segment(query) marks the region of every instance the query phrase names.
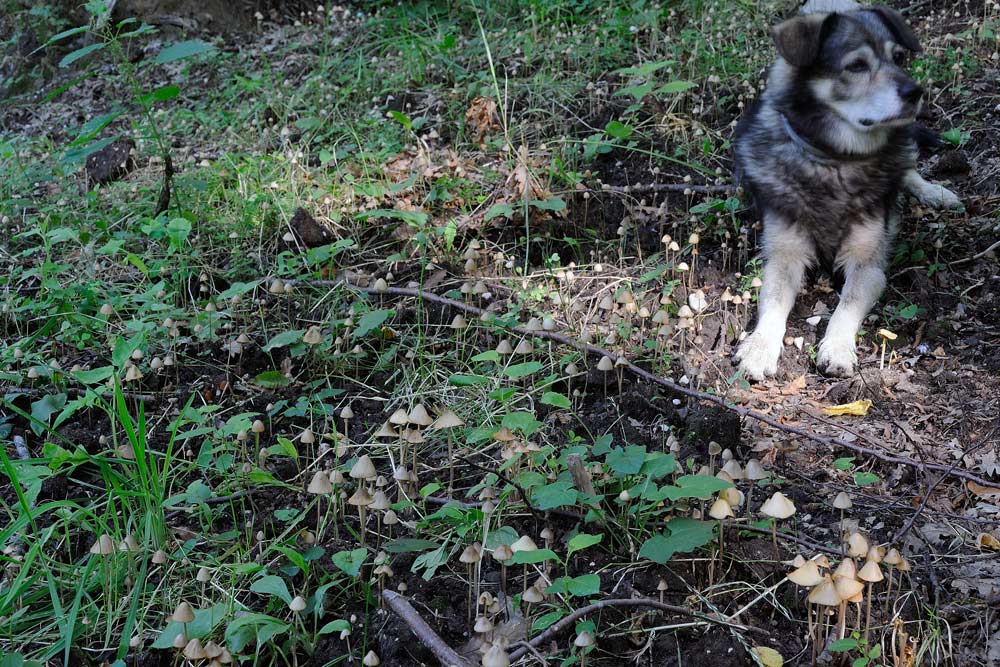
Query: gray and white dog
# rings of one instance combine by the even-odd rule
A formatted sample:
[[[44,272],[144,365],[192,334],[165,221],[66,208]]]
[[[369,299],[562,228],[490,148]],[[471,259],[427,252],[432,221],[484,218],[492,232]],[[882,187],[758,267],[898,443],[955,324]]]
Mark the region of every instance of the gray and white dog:
[[[759,381],[776,373],[788,317],[807,270],[815,265],[843,275],[840,300],[818,349],[817,366],[826,375],[850,376],[857,363],[855,339],[861,323],[884,289],[886,264],[899,217],[900,193],[907,191],[926,204],[937,207],[962,207],[959,198],[946,188],[925,181],[915,169],[919,140],[934,134],[914,124],[922,103],[923,91],[905,69],[909,55],[922,50],[918,40],[899,12],[884,6],[864,7],[850,0],[808,0],[798,15],[776,26],[771,33],[780,57],[770,70],[766,89],[738,126],[735,139],[736,174],[763,219],[763,278],[756,329],[741,343],[735,357],[746,378]]]

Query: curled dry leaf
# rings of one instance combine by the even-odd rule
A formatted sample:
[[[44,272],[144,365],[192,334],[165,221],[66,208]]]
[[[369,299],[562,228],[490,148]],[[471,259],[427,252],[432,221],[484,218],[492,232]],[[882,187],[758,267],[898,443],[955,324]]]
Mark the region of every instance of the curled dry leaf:
[[[496,116],[497,105],[496,101],[479,95],[471,103],[465,114],[465,124],[473,133],[475,142],[480,145],[484,145],[487,134],[493,129],[497,127]]]
[[[822,410],[824,414],[831,416],[841,416],[846,415],[861,416],[865,416],[872,404],[871,400],[864,399],[845,404],[823,407]]]

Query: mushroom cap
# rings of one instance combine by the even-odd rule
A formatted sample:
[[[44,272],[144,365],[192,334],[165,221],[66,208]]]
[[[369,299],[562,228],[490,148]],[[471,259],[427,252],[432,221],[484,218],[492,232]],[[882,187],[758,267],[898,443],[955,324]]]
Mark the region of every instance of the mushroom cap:
[[[533,604],[541,602],[544,600],[544,595],[541,589],[536,585],[532,585],[526,589],[522,597],[523,601]]]
[[[787,575],[787,578],[798,585],[805,587],[811,587],[816,586],[822,583],[824,578],[820,573],[816,562],[809,560]]]
[[[658,591],[664,591],[668,590],[669,586],[666,580],[661,576],[658,581],[657,588]]]
[[[509,667],[510,663],[509,657],[499,642],[494,642],[482,657],[482,667]]]
[[[289,609],[294,612],[298,613],[306,609],[306,603],[305,599],[301,596],[295,596],[289,604]]]
[[[385,492],[381,489],[377,489],[372,496],[372,501],[369,506],[371,509],[382,512],[387,510],[392,506]]]
[[[742,506],[745,500],[745,496],[742,491],[734,487],[729,487],[731,488],[723,489],[720,493],[720,497],[724,499],[734,508]]]
[[[497,346],[495,350],[498,354],[503,355],[509,355],[513,353],[514,349],[511,344],[509,340],[503,338]]]
[[[114,542],[110,536],[106,534],[101,534],[90,549],[90,554],[101,555],[108,555],[115,552],[115,546]]]
[[[183,649],[186,645],[188,641],[184,632],[182,631],[175,636],[172,642],[172,646],[177,649]]]
[[[823,580],[811,590],[807,598],[810,603],[825,606],[838,606],[842,600],[831,577],[828,575],[823,577]]]
[[[427,426],[431,424],[433,420],[422,403],[418,403],[413,407],[408,416],[408,420],[410,424],[414,424],[420,426]]]
[[[599,362],[597,366],[598,370],[605,372],[611,371],[614,367],[614,363],[609,356],[603,356]]]
[[[434,422],[429,426],[429,430],[436,430],[453,428],[462,426],[466,423],[451,410],[446,408]]]
[[[208,568],[203,566],[199,568],[196,575],[196,579],[198,582],[205,583],[211,580],[211,573]]]
[[[911,567],[909,562],[906,558],[901,556],[900,563],[895,567],[901,572],[907,572],[911,571]]]
[[[775,492],[763,505],[760,509],[760,512],[765,515],[777,519],[786,519],[792,516],[796,510],[794,503],[780,492]]]
[[[714,441],[710,441],[707,449],[710,456],[715,456],[719,455],[722,451],[722,447],[718,442]]]
[[[482,634],[490,632],[494,629],[494,625],[492,621],[485,616],[478,616],[474,625],[474,631],[477,633]]]
[[[595,640],[592,634],[586,630],[577,635],[574,641],[574,646],[581,648],[589,647],[595,644]]]
[[[890,548],[887,552],[883,557],[882,562],[883,562],[889,565],[896,566],[902,561],[902,557],[899,551],[895,548]]]
[[[333,492],[334,488],[328,472],[321,470],[317,470],[311,480],[307,487],[307,492],[311,494],[328,494]]]
[[[366,480],[375,478],[378,474],[373,463],[369,456],[366,454],[358,458],[358,459],[352,467],[349,473],[350,478]]]
[[[311,444],[315,443],[316,438],[314,433],[311,428],[307,427],[301,433],[299,437],[300,441],[305,444]]]
[[[513,551],[510,545],[501,544],[492,551],[492,557],[496,560],[503,562],[510,561],[513,557]]]
[[[733,480],[741,480],[746,478],[745,473],[739,462],[734,459],[731,459],[726,462],[721,471],[728,473]]]
[[[522,339],[515,348],[514,351],[515,354],[522,355],[531,354],[534,350],[532,344],[526,339]]]
[[[362,663],[365,667],[378,667],[380,664],[380,660],[377,654],[373,651],[369,651],[363,658]]]
[[[397,426],[401,426],[409,423],[409,420],[407,412],[401,408],[393,412],[388,419],[389,423]]]
[[[419,444],[425,442],[425,439],[419,429],[406,427],[400,433],[400,438],[405,442],[412,444]]]
[[[867,560],[862,568],[857,573],[857,577],[863,581],[874,583],[884,580],[884,576],[877,562],[873,560]]]
[[[855,532],[850,535],[847,541],[848,547],[848,553],[851,557],[856,558],[864,557],[869,550],[869,544],[867,539],[859,533]]]
[[[857,573],[857,569],[855,561],[851,558],[845,558],[838,566],[835,570],[832,575],[835,580],[839,578],[855,578]]]
[[[835,577],[835,587],[842,600],[849,600],[853,598],[863,591],[865,586],[864,582],[854,578],[840,577]]]
[[[353,495],[347,500],[348,504],[355,506],[369,506],[373,501],[373,499],[364,486],[359,486]]]
[[[767,478],[769,474],[758,459],[754,458],[748,461],[744,471],[745,479],[752,481],[756,481]]]
[[[533,551],[538,550],[536,543],[527,535],[523,535],[509,546],[513,554],[521,551]]]
[[[513,432],[507,426],[501,426],[498,430],[493,433],[492,438],[494,441],[503,442],[511,442],[517,439]]]
[[[173,621],[184,624],[191,623],[196,619],[192,607],[186,601],[182,601],[176,607],[171,617]]]
[[[183,655],[190,660],[201,660],[206,659],[207,655],[201,641],[197,638],[192,638],[185,646],[183,650]]]
[[[720,497],[713,504],[709,511],[709,516],[715,519],[720,520],[735,516],[729,503],[724,499]]]
[[[842,491],[835,497],[832,504],[834,508],[843,510],[850,509],[853,505],[851,498],[847,493]]]
[[[464,549],[459,558],[460,562],[469,564],[479,562],[481,559],[481,551],[479,543],[473,543]]]

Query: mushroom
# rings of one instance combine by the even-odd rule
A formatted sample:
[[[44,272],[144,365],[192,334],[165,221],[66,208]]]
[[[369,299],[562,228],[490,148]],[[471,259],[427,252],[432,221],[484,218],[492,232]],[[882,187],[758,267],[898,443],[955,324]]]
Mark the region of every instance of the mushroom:
[[[482,555],[482,550],[480,542],[476,542],[466,547],[460,555],[459,561],[467,565],[467,569],[468,579],[472,580],[474,567],[481,561]],[[475,596],[473,593],[473,589],[470,585],[467,601],[468,617],[471,618],[472,612],[472,600],[478,597],[478,576],[477,574],[475,586]]]
[[[748,517],[752,506],[752,497],[754,489],[757,485],[758,481],[769,478],[769,474],[757,458],[752,458],[747,463],[744,473],[744,478],[750,482],[748,486],[748,494],[746,512]]]
[[[835,584],[830,576],[826,575],[820,583],[812,589],[807,597],[809,603],[822,607],[839,607],[841,603],[842,599]],[[813,643],[813,648],[814,656],[818,645],[825,645],[824,637],[826,633],[820,632],[820,628],[825,627],[825,620],[818,616],[816,626],[817,637]],[[812,624],[810,621],[810,636],[812,636]],[[818,614],[824,613],[818,609]]]
[[[203,660],[207,658],[207,655],[201,641],[197,638],[192,638],[185,646],[183,650],[184,657],[192,661]]]
[[[867,583],[867,587],[866,618],[864,634],[864,641],[867,643],[870,626],[871,608],[871,600],[873,593],[873,585],[883,580],[884,576],[876,560],[869,559],[857,573],[858,579]]]
[[[720,560],[723,554],[723,548],[725,528],[725,518],[735,517],[730,504],[726,499],[719,497],[713,504],[709,511],[709,516],[720,522],[718,543],[719,549],[718,551]],[[715,557],[713,556],[710,567],[710,587],[714,571],[714,565]]]
[[[841,530],[843,529],[844,517],[844,511],[851,508],[853,505],[851,498],[846,492],[841,491],[834,499],[832,504],[834,508],[840,510],[840,524]]]
[[[786,519],[795,514],[796,510],[794,503],[780,492],[775,492],[760,508],[761,513],[776,520],[772,524],[772,540],[776,554],[778,551],[776,536],[776,530],[777,520]]]
[[[307,605],[305,599],[301,596],[295,596],[289,604],[289,609],[293,612],[297,614],[305,610]]]
[[[510,545],[510,549],[513,555],[519,552],[530,552],[539,550],[536,544],[528,535],[523,535]],[[523,566],[524,581],[523,582],[523,593],[527,588],[527,562]]]
[[[482,657],[482,667],[509,667],[510,663],[509,657],[500,642],[493,642]]]
[[[454,484],[454,472],[455,466],[450,463],[454,461],[453,449],[453,435],[454,429],[464,426],[465,422],[456,414],[452,410],[445,408],[437,418],[428,426],[428,430],[447,430],[448,443],[449,479],[448,491],[449,495],[453,492]]]

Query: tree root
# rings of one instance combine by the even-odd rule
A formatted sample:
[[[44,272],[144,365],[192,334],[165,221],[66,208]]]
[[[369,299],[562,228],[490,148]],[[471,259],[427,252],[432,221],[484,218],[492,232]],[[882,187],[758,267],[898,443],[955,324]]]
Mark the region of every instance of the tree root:
[[[427,648],[431,650],[444,667],[472,667],[469,662],[464,659],[441,638],[422,618],[405,597],[391,590],[384,590],[381,595],[391,609],[406,623],[414,634]]]

